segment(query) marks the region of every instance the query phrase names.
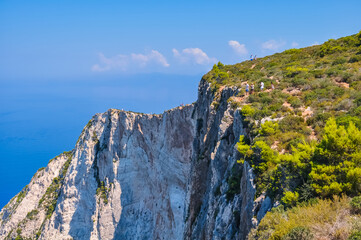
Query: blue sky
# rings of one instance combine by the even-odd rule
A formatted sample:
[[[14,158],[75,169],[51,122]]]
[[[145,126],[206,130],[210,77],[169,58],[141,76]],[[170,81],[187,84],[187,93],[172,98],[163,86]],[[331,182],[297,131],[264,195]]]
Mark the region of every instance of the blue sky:
[[[186,72],[190,74],[204,72],[217,60],[230,64],[246,59],[251,54],[262,56],[293,47],[301,47],[323,42],[327,39],[352,34],[360,30],[360,1],[223,1],[143,1],[13,1],[0,1],[0,58],[0,76],[12,78],[37,77],[46,79],[50,77],[101,76],[108,74],[148,73],[153,72],[182,74]],[[228,41],[237,41],[239,45],[232,48]],[[173,52],[178,51],[178,55]]]
[[[202,75],[208,71],[215,62],[220,61],[229,65],[247,59],[252,53],[260,57],[291,48],[319,44],[329,39],[354,34],[361,30],[361,1],[174,1],[29,1],[0,1],[0,182],[0,208],[27,183],[37,169],[47,164],[48,160],[63,151],[72,149],[81,130],[93,114],[112,108],[125,109],[141,112],[160,112],[183,103],[190,103],[196,100],[197,85]]]

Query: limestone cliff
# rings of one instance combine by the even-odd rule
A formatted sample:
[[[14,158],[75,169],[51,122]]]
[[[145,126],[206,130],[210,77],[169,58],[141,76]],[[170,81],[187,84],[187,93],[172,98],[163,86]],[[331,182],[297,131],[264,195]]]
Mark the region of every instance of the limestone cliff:
[[[199,86],[198,100],[194,104],[169,110],[160,115],[141,114],[111,109],[102,114],[96,114],[84,129],[73,151],[62,154],[50,161],[47,167],[38,171],[27,186],[4,207],[0,214],[0,239],[14,239],[18,236],[33,239],[244,239],[256,220],[252,218],[257,215],[255,209],[266,209],[270,206],[257,207],[254,202],[255,190],[252,171],[246,161],[243,166],[235,163],[239,157],[235,146],[241,134],[247,134],[239,111],[231,107],[227,100],[238,93],[238,88],[226,88],[213,92],[208,82],[202,80]]]

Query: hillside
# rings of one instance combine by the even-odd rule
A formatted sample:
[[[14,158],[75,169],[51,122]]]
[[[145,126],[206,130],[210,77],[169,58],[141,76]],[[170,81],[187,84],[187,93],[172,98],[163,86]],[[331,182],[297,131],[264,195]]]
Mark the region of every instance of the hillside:
[[[216,96],[213,106],[217,107],[217,93],[226,86],[236,86],[242,89],[240,93],[228,100],[234,108],[240,108],[245,121],[248,125],[247,134],[241,137],[237,146],[242,156],[240,162],[249,161],[255,172],[257,190],[256,197],[267,196],[277,205],[286,209],[302,204],[311,209],[314,203],[308,203],[318,198],[327,199],[343,195],[353,197],[361,195],[361,47],[361,33],[335,40],[331,39],[321,45],[298,49],[291,49],[267,57],[230,66],[219,63],[203,78],[211,83]],[[261,227],[258,233],[253,233],[255,239],[281,238],[287,235],[287,231],[277,232],[278,225],[285,224],[286,219],[279,216],[275,219],[280,223],[261,223],[262,228],[268,224],[266,235]],[[341,233],[334,229],[326,234],[343,234],[339,239],[346,239],[348,235],[361,230],[360,226],[352,226],[349,220],[343,220]],[[294,224],[293,227],[309,227],[317,223],[310,220],[302,223]],[[254,92],[246,93],[246,83],[255,86]],[[313,226],[313,230],[306,229],[316,237],[318,229]],[[348,205],[344,199],[343,211],[350,212]],[[321,229],[327,220],[323,218],[325,222],[319,221],[317,227]],[[275,217],[273,213],[269,213],[264,221]],[[262,81],[265,86],[264,90],[259,89]],[[340,216],[334,212],[335,218]],[[272,227],[276,232],[272,234]]]
[[[300,49],[292,49],[266,57],[233,65],[218,64],[200,80],[197,101],[192,104],[175,108],[158,115],[146,114],[110,109],[104,113],[95,115],[84,128],[73,150],[62,154],[49,161],[48,166],[37,171],[29,184],[0,211],[0,239],[228,239],[358,239],[361,234],[361,135],[361,32],[351,36],[329,41],[323,44]],[[247,83],[256,87],[250,94],[245,91]],[[260,90],[261,82],[265,84],[265,89]]]

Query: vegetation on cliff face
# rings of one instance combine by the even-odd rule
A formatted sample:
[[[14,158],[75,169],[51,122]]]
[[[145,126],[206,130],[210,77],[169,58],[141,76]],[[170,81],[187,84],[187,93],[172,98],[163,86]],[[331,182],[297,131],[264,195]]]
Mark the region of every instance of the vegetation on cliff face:
[[[263,58],[232,65],[217,64],[203,78],[211,83],[212,89],[216,94],[224,85],[237,86],[240,90],[238,95],[229,99],[231,106],[240,110],[248,129],[247,135],[241,137],[237,147],[242,156],[240,162],[248,161],[253,168],[256,176],[257,196],[264,194],[271,197],[274,203],[280,203],[281,207],[269,212],[259,226],[258,231],[251,236],[257,239],[312,239],[316,232],[314,226],[321,228],[326,224],[334,224],[347,211],[349,218],[361,220],[360,212],[350,210],[350,198],[361,195],[361,33],[335,40],[330,40],[321,45],[300,49],[292,49]],[[334,239],[345,239],[360,234],[361,226],[354,226],[347,220],[346,229],[335,227],[338,232],[333,232]],[[247,94],[244,89],[247,83],[255,86],[254,92]],[[300,218],[318,213],[305,222]],[[319,211],[328,211],[329,216],[323,216]],[[259,89],[262,81],[266,90]],[[333,201],[334,196],[344,196]]]
[[[65,176],[70,165],[70,163],[72,159],[72,151],[62,153],[66,156],[67,160],[64,164],[58,177],[56,177],[53,179],[51,184],[46,191],[46,192],[39,202],[39,207],[44,207],[46,211],[46,218],[49,219],[52,215],[55,209],[56,205],[60,192],[62,186],[64,181]]]

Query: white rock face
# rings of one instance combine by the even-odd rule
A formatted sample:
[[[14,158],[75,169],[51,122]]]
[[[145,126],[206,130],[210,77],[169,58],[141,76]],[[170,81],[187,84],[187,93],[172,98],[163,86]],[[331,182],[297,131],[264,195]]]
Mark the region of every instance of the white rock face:
[[[95,115],[85,128],[71,154],[63,154],[50,162],[46,169],[39,171],[33,178],[24,194],[19,194],[0,212],[0,239],[12,239],[19,235],[35,239],[200,239],[244,239],[252,226],[252,219],[256,214],[254,204],[255,187],[253,183],[253,173],[248,165],[243,166],[235,163],[239,157],[235,147],[240,135],[248,134],[238,111],[230,108],[227,102],[228,98],[238,93],[237,88],[226,88],[217,96],[213,94],[209,84],[202,80],[200,84],[198,100],[195,104],[170,110],[161,115],[140,114],[109,109],[106,113]],[[215,100],[219,102],[218,109],[214,108],[212,104]],[[233,180],[237,184],[230,185]]]
[[[30,237],[35,235],[44,220],[46,216],[46,212],[39,203],[40,200],[46,192],[46,191],[51,184],[54,178],[59,177],[60,172],[64,164],[68,158],[65,154],[62,154],[50,161],[47,167],[43,169],[39,169],[37,173],[33,177],[29,185],[24,188],[23,191],[16,195],[0,212],[0,236],[2,240],[9,235],[10,240],[11,230],[14,235],[17,229],[22,229],[22,236]],[[28,213],[35,210],[39,211],[33,218],[29,216],[27,217]]]
[[[76,147],[73,159],[54,213],[44,229],[40,239],[62,238],[87,239],[155,239],[181,239],[184,227],[183,215],[185,206],[186,186],[192,152],[193,130],[193,122],[190,117],[194,106],[187,106],[182,109],[177,109],[159,116],[143,115],[112,110],[94,117],[90,126],[82,135]],[[104,183],[104,193],[97,193],[97,189]]]

